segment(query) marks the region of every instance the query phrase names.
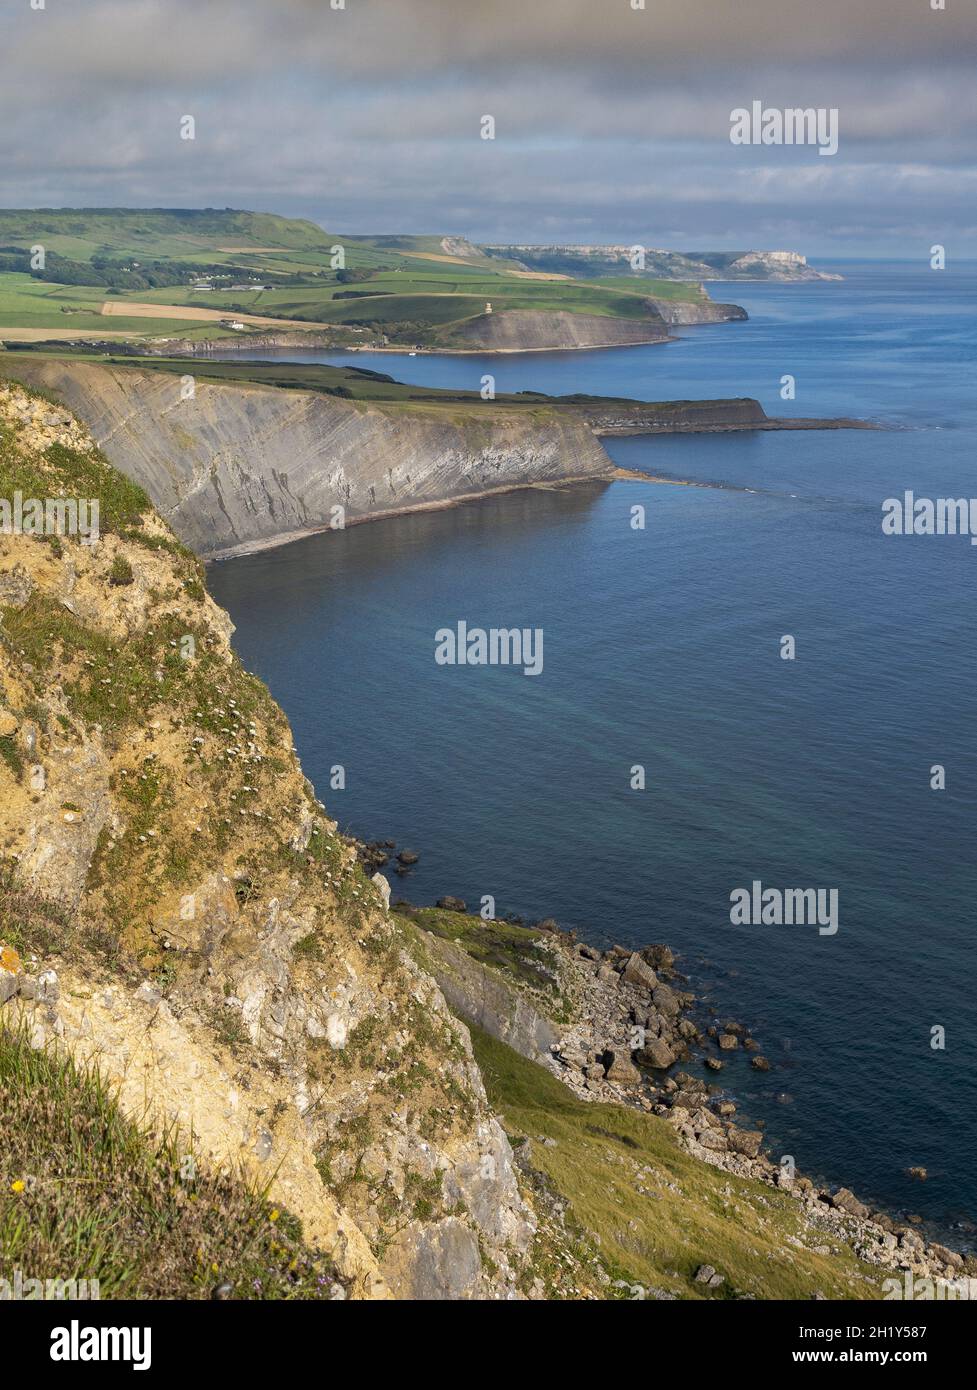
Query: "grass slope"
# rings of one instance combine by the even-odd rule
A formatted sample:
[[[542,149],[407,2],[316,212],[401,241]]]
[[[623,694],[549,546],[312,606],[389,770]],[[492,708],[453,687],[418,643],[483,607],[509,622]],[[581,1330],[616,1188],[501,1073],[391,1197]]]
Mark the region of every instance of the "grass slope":
[[[159,318],[128,316],[121,312],[108,316],[102,315],[102,306],[106,301],[106,290],[97,287],[71,286],[49,283],[21,273],[0,273],[0,340],[5,329],[27,329],[41,331],[50,339],[56,339],[66,333],[75,334],[82,332],[97,337],[123,334],[135,337],[161,335],[184,337],[201,335],[195,322],[166,317],[162,309]],[[226,335],[227,331],[213,324],[204,326],[209,336]],[[125,296],[112,295],[113,304],[124,304]],[[134,294],[132,300],[140,303],[139,296]]]
[[[880,1297],[876,1277],[843,1246],[826,1234],[806,1230],[797,1202],[776,1190],[708,1166],[685,1153],[667,1122],[627,1107],[581,1102],[553,1075],[473,1026],[472,1040],[491,1104],[501,1115],[512,1143],[529,1140],[531,1164],[548,1188],[568,1203],[568,1214],[586,1241],[597,1243],[609,1274],[631,1286],[657,1289],[681,1298],[807,1299],[819,1293],[833,1299]],[[701,1264],[711,1264],[726,1280],[717,1290],[694,1281]],[[817,1254],[812,1247],[834,1246],[831,1254]]]
[[[117,254],[207,259],[218,246],[274,247],[302,251],[326,252],[334,240],[313,222],[267,214],[233,210],[95,208],[89,209],[0,209],[0,243],[23,246],[37,244],[75,260],[90,260],[93,255],[110,251]]]

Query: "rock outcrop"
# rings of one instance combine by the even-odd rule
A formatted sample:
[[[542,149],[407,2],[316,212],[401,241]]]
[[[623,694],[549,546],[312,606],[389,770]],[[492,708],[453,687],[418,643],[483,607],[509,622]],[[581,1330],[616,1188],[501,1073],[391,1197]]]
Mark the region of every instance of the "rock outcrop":
[[[495,971],[475,960],[460,945],[426,934],[430,968],[449,1005],[458,1016],[477,1025],[529,1059],[543,1064],[548,1062],[551,1052],[559,1037],[558,1029],[525,994],[512,987]]]
[[[690,326],[728,322],[742,322],[748,320],[748,314],[742,307],[734,304],[716,302],[703,296],[700,300],[677,299],[668,300],[656,299],[650,301],[668,326]]]
[[[766,428],[771,422],[759,402],[751,397],[727,400],[633,403],[598,403],[583,408],[591,427],[598,436],[605,436],[667,432],[702,432]]]

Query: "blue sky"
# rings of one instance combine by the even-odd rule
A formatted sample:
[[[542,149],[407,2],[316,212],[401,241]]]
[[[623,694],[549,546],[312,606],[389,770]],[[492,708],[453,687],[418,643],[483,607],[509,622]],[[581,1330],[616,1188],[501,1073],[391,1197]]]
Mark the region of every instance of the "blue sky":
[[[0,32],[0,203],[6,206],[77,205],[236,206],[309,216],[335,231],[439,232],[497,241],[619,242],[688,249],[791,248],[813,255],[920,255],[938,241],[954,256],[977,255],[977,1],[877,0],[648,0],[644,11],[615,0],[344,0],[215,0],[47,0],[39,11],[27,0],[5,0]],[[766,106],[837,107],[840,150],[826,158],[811,147],[736,147],[729,140],[730,112],[757,99]],[[185,113],[196,117],[196,140],[180,141],[178,124]],[[496,140],[480,139],[480,120],[494,115]]]

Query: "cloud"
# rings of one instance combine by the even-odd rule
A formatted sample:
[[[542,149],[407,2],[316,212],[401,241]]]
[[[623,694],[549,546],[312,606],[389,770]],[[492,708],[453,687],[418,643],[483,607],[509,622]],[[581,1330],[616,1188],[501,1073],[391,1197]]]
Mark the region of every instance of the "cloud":
[[[334,229],[443,230],[506,238],[633,235],[639,223],[690,229],[698,244],[748,244],[800,228],[807,238],[798,249],[832,245],[839,226],[859,226],[879,245],[916,238],[928,220],[943,220],[945,238],[974,236],[965,198],[973,196],[977,103],[972,75],[977,39],[976,8],[957,3],[933,12],[925,0],[688,0],[633,10],[630,0],[351,0],[340,10],[321,0],[48,0],[45,11],[22,8],[7,20],[0,66],[0,201],[9,206],[44,203],[229,204],[312,214]],[[756,99],[772,106],[837,106],[842,149],[830,160],[811,150],[730,146],[729,112]],[[186,112],[197,118],[197,141],[179,141],[179,119]],[[497,118],[497,141],[479,140],[479,119],[486,112]]]
[[[327,0],[162,0],[51,0],[45,12],[24,9],[8,21],[17,60],[28,64],[44,62],[55,72],[141,83],[233,75],[245,80],[274,66],[368,77],[420,76],[452,69],[496,72],[526,69],[603,71],[610,79],[671,71],[710,72],[760,61],[788,64],[825,61],[887,67],[911,59],[922,64],[944,61],[974,47],[977,17],[968,5],[951,0],[946,11],[932,11],[926,0],[724,0],[647,1],[646,9],[634,11],[630,0],[378,0],[345,0],[345,9],[335,10]]]

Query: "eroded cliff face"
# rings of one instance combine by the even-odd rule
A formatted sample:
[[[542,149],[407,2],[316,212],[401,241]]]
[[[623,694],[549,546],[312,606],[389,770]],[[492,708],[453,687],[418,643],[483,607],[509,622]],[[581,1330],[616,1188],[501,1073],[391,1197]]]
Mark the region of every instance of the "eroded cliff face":
[[[20,376],[63,400],[87,426],[111,463],[141,486],[180,539],[204,558],[233,554],[329,527],[340,514],[347,524],[406,510],[444,504],[506,488],[611,475],[611,462],[581,417],[549,408],[523,409],[430,406],[424,404],[370,405],[307,392],[196,382],[189,396],[176,376],[144,370],[48,360],[18,364]]]
[[[663,342],[669,338],[667,326],[656,306],[649,301],[647,318],[629,319],[556,311],[506,309],[477,316],[449,330],[444,341],[459,350],[502,352],[596,348]]]
[[[668,326],[689,326],[747,320],[749,316],[743,307],[733,304],[716,302],[706,298],[696,301],[679,299],[671,300],[654,300],[654,305]]]
[[[774,423],[766,415],[759,402],[750,397],[726,400],[651,402],[645,404],[619,403],[594,404],[583,407],[590,426],[598,436],[684,432],[702,432],[765,428]]]
[[[302,774],[286,720],[261,684],[242,670],[230,647],[231,623],[205,592],[199,561],[178,543],[139,489],[118,475],[66,412],[0,382],[0,496],[100,498],[102,536],[94,546],[69,537],[0,534],[0,918],[17,932],[0,969],[0,1024],[24,1024],[35,1046],[55,1045],[98,1067],[129,1113],[177,1128],[207,1158],[253,1176],[302,1219],[307,1235],[333,1256],[351,1295],[363,1297],[512,1297],[533,1230],[533,1218],[519,1194],[507,1139],[487,1103],[466,1028],[452,1017],[436,984],[403,950],[383,879],[368,880]],[[57,905],[58,931],[37,927],[31,907],[40,900]]]

